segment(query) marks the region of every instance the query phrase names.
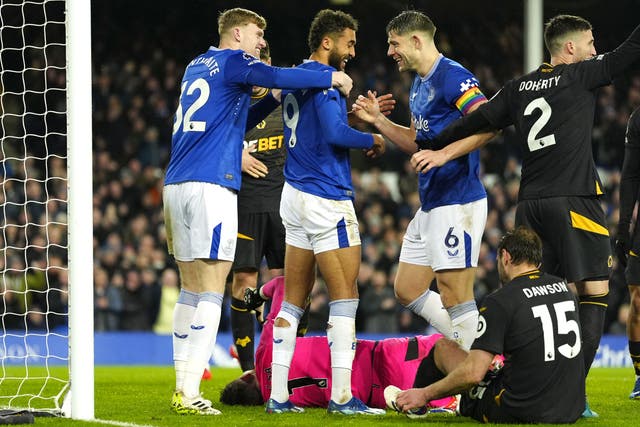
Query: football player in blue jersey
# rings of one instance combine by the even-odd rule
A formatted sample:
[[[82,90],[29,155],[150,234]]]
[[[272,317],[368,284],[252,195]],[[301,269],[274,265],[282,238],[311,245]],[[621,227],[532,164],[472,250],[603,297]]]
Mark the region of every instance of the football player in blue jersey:
[[[352,83],[350,78],[341,71],[328,71],[276,68],[263,63],[257,57],[264,46],[265,18],[247,9],[235,8],[221,13],[218,20],[219,46],[210,48],[187,65],[181,86],[181,94],[174,121],[171,155],[166,174],[163,195],[168,251],[175,257],[180,272],[181,292],[174,313],[174,360],[176,375],[176,389],[172,398],[172,407],[177,413],[212,415],[220,414],[200,393],[200,380],[216,340],[226,279],[234,257],[237,233],[237,207],[236,196],[241,180],[241,158],[244,131],[253,127],[280,103],[271,94],[249,108],[253,86],[296,89],[303,88],[328,89],[335,85],[348,94]]]
[[[441,333],[455,340],[468,350],[475,338],[478,314],[473,292],[474,279],[487,212],[486,194],[479,176],[479,153],[475,151],[442,168],[419,175],[420,208],[408,226],[402,245],[399,266],[394,286],[398,300],[414,312],[424,318]],[[353,108],[360,118],[370,123],[406,153],[412,154],[451,122],[474,110],[486,100],[474,75],[458,63],[441,55],[434,43],[435,26],[429,17],[420,12],[410,10],[401,13],[390,21],[386,29],[389,47],[387,54],[397,62],[399,70],[415,73],[409,96],[412,123],[407,127],[394,123],[381,114],[373,95],[358,98]],[[430,291],[429,286],[435,277],[440,294]],[[494,134],[485,134],[477,137],[488,139]]]
[[[285,282],[285,299],[277,316],[273,331],[272,387],[266,409],[267,413],[303,412],[290,402],[287,388],[289,369],[295,347],[297,326],[315,279],[316,262],[328,287],[331,302],[327,332],[331,352],[332,382],[328,412],[349,415],[358,414],[377,415],[384,414],[383,410],[368,407],[351,393],[351,372],[355,351],[355,315],[359,300],[356,281],[361,259],[361,245],[357,220],[353,204],[354,193],[351,179],[350,148],[364,149],[370,157],[384,153],[384,140],[381,135],[360,132],[348,126],[346,99],[335,89],[323,90],[295,90],[282,92],[282,104],[287,152],[284,172],[285,180],[281,201],[280,212],[286,231]],[[355,56],[357,22],[350,14],[326,9],[318,12],[311,25],[308,40],[311,54],[309,59],[298,67],[307,70],[327,71],[344,70],[347,62]]]

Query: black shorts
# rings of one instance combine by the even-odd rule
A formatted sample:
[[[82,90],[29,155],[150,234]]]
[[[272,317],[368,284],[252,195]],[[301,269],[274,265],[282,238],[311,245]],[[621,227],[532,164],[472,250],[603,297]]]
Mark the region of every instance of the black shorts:
[[[629,255],[628,260],[627,266],[625,270],[625,277],[627,285],[632,286],[640,286],[640,253],[633,250],[631,251],[636,255]]]
[[[609,277],[612,264],[611,245],[605,216],[598,197],[584,197],[570,196],[568,197],[556,197],[519,201],[516,212],[516,225],[525,225],[537,232],[543,243],[543,271],[565,278],[569,282],[599,279],[603,280]]]
[[[505,409],[504,405],[499,405],[500,399],[498,396],[504,391],[502,371],[497,375],[492,375],[488,374],[481,383],[474,387],[468,392],[462,393],[459,410],[461,415],[470,417],[484,423],[522,423],[518,419],[509,414]]]
[[[269,212],[267,213],[239,213],[238,218],[238,235],[233,270],[249,269],[258,270],[264,256],[269,269],[279,269],[284,268],[285,242],[285,230],[278,212]]]

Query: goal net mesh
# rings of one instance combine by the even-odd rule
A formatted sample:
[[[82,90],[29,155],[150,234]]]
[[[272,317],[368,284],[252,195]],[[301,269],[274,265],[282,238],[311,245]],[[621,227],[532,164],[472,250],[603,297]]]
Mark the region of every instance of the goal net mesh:
[[[55,413],[59,411],[62,398],[68,386],[68,350],[67,199],[67,185],[65,37],[65,0],[0,0],[0,247],[0,409],[25,409]]]

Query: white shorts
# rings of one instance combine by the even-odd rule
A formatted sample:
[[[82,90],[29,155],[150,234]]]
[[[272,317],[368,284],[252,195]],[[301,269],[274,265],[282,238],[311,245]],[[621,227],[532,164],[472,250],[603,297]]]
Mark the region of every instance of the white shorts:
[[[419,210],[409,224],[404,237],[400,255],[400,262],[431,267],[435,271],[450,269],[468,268],[477,266],[481,241],[487,217],[487,199],[483,199],[463,205],[454,205],[438,207],[426,212]]]
[[[300,191],[285,182],[282,193],[280,208],[280,213],[286,232],[286,243],[302,249],[313,250],[315,254],[346,247],[357,246],[361,244],[357,220],[352,200],[331,200]]]
[[[237,197],[235,192],[219,185],[202,182],[185,182],[177,184],[166,185],[163,191],[164,213],[166,228],[168,250],[178,261],[192,261],[196,259],[209,259],[233,261],[235,252],[237,233]]]

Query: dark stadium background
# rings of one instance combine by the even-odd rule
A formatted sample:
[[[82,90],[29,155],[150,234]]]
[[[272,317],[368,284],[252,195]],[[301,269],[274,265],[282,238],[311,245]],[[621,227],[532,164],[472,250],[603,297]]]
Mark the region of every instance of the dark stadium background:
[[[128,329],[150,329],[166,314],[159,311],[164,291],[163,272],[175,268],[166,255],[160,203],[161,179],[169,151],[172,118],[184,65],[199,53],[218,42],[216,21],[219,11],[239,5],[260,12],[268,20],[266,39],[270,42],[274,65],[287,66],[300,62],[309,55],[306,40],[310,20],[321,8],[338,8],[353,14],[359,21],[357,57],[346,66],[356,85],[351,96],[371,88],[395,93],[398,103],[393,119],[406,124],[408,117],[406,94],[411,76],[399,74],[393,62],[386,57],[386,22],[402,10],[415,7],[431,16],[439,29],[435,39],[442,52],[465,65],[478,76],[484,93],[491,96],[511,77],[523,73],[523,3],[519,1],[404,1],[374,0],[330,1],[187,1],[114,0],[92,2],[94,137],[94,217],[103,222],[95,224],[95,265],[106,284],[97,293],[96,326],[99,330]],[[384,310],[382,302],[393,297],[391,286],[402,234],[415,209],[415,176],[406,166],[406,156],[393,149],[372,165],[355,152],[353,156],[356,203],[363,236],[363,266],[359,281],[361,297],[372,310],[359,312],[358,328],[368,332],[397,332],[423,330],[425,325],[397,305]],[[518,183],[518,153],[509,130],[481,152],[490,210],[475,289],[478,300],[498,285],[494,259],[497,239],[512,223]],[[603,201],[612,231],[617,223],[617,197],[625,124],[631,110],[640,104],[640,68],[615,82],[613,87],[601,90],[595,120],[593,152],[603,173],[607,194]],[[632,31],[640,16],[640,0],[595,1],[546,0],[544,10],[545,20],[558,13],[578,14],[592,21],[598,53],[613,49]],[[611,301],[607,324],[608,331],[623,334],[623,326],[618,320],[618,311],[628,297],[619,268],[613,271]],[[312,322],[319,328],[326,313],[326,295],[320,285],[314,292]],[[107,293],[116,299],[111,307]],[[220,327],[229,328],[226,317]]]

